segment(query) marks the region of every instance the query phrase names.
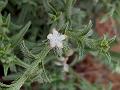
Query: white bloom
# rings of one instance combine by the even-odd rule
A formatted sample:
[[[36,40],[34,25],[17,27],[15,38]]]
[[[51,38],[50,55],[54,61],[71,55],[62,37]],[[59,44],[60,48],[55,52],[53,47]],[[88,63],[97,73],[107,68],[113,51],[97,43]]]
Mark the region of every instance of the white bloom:
[[[69,72],[69,65],[65,63],[63,65],[63,71],[65,72]]]
[[[47,38],[50,40],[50,45],[53,49],[53,47],[63,48],[63,41],[66,37],[66,36],[61,34],[54,28],[52,31],[52,33],[48,34]]]

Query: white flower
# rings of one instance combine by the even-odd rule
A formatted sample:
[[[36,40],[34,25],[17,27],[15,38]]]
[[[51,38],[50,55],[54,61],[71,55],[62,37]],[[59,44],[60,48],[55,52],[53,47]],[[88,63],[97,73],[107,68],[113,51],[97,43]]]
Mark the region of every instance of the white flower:
[[[66,36],[61,34],[54,28],[52,31],[52,33],[48,34],[47,38],[50,40],[50,45],[53,49],[53,47],[63,48],[63,41],[66,37]]]
[[[63,66],[63,71],[65,72],[69,72],[69,65],[66,63],[64,63]]]

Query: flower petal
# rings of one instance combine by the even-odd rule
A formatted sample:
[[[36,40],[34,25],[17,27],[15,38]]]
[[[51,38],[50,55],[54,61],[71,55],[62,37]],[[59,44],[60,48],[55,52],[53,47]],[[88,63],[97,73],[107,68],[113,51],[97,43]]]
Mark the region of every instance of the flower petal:
[[[68,72],[69,70],[69,65],[65,63],[63,67],[64,72]]]
[[[57,42],[56,45],[58,48],[63,48],[63,46],[62,42]]]
[[[52,41],[50,41],[50,45],[52,48],[56,46],[56,43]]]
[[[53,34],[52,36],[52,34],[48,34],[47,37],[47,39],[52,39]]]
[[[64,35],[60,35],[60,37],[59,37],[61,41],[65,39],[67,37]]]
[[[57,30],[56,30],[54,27],[52,31],[53,35],[58,35],[59,34]]]

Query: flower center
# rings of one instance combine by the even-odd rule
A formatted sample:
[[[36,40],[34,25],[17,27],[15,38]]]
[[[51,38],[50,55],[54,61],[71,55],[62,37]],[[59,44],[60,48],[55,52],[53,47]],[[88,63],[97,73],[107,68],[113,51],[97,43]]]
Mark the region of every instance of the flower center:
[[[54,35],[53,40],[55,43],[60,42],[60,40],[59,35]]]

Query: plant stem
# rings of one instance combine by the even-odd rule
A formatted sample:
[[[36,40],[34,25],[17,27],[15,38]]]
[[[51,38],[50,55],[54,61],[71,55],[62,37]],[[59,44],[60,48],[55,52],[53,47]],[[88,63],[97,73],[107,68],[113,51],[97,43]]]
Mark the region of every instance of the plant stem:
[[[47,46],[46,45],[44,49],[43,47],[43,50],[36,56],[38,57],[34,59],[36,59],[29,67],[21,77],[21,78],[17,80],[19,81],[17,81],[13,84],[10,85],[10,88],[6,89],[7,90],[19,90],[24,83],[31,75],[39,64],[41,61],[42,63],[42,61],[46,56],[50,50],[51,49]]]

